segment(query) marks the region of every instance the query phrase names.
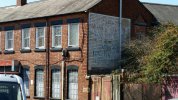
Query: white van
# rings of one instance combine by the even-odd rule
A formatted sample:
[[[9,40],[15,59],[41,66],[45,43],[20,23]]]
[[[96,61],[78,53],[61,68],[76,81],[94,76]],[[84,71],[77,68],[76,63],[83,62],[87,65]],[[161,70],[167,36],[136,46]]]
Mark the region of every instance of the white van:
[[[24,89],[23,82],[21,78],[22,77],[20,77],[16,75],[10,75],[0,74],[0,100],[26,100],[26,98]]]

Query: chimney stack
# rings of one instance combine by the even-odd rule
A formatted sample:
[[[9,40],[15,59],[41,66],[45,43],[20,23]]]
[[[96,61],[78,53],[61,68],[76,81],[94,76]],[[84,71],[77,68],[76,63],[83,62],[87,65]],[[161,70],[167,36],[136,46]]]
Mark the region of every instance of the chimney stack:
[[[16,6],[22,6],[26,4],[27,4],[27,0],[16,0]]]

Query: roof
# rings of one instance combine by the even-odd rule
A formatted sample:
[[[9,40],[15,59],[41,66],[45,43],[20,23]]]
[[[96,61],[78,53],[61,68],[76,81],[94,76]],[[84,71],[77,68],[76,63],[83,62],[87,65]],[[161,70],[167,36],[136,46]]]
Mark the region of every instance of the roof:
[[[177,10],[178,12],[178,6],[174,5],[159,4],[151,3],[147,3],[143,2],[143,4],[154,16],[157,20],[159,22],[163,24],[170,22],[176,24],[174,25],[178,25],[178,21],[177,18],[178,20],[178,15]]]
[[[68,14],[73,13],[86,11],[88,10],[103,0],[40,0],[42,1],[38,1],[30,3],[29,3],[23,6],[19,6],[1,7],[0,10],[0,23],[2,22],[6,22],[20,20],[36,18],[38,18],[50,16],[60,15],[64,14]]]

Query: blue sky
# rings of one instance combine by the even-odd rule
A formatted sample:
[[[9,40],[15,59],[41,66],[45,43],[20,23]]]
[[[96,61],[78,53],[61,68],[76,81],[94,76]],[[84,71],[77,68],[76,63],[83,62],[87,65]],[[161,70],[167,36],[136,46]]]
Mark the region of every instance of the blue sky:
[[[17,4],[16,3],[16,0],[0,0],[0,7],[8,6],[13,5]],[[40,0],[27,0],[29,2],[38,1]]]
[[[158,3],[165,4],[178,5],[178,0],[141,0],[139,1],[145,2]]]
[[[178,5],[178,0],[141,0],[139,1],[147,2],[158,3],[165,4]],[[0,7],[6,6],[15,5],[16,4],[16,0],[0,0]],[[29,2],[38,1],[40,0],[27,0]]]

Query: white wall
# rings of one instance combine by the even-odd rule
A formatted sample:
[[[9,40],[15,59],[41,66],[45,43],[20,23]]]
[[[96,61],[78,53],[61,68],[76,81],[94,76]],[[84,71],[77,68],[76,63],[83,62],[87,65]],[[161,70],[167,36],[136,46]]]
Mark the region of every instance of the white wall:
[[[116,17],[105,15],[93,13],[90,13],[89,16],[89,59],[88,57],[89,63],[89,70],[95,70],[112,69],[118,67],[119,67],[119,26],[118,28],[119,22],[118,24],[119,19],[120,18]],[[130,31],[131,23],[130,19],[123,18],[122,20],[123,22],[123,29],[122,40],[122,44],[130,41]]]

